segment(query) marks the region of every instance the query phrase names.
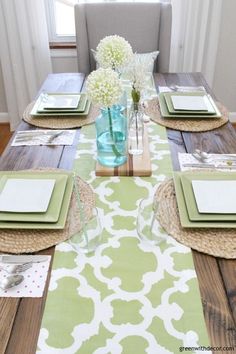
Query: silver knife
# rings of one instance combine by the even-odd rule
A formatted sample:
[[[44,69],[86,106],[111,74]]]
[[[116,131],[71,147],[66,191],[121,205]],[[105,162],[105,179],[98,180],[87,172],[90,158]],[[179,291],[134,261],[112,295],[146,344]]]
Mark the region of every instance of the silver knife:
[[[34,263],[39,262],[43,262],[48,260],[48,256],[42,255],[0,255],[0,262],[5,263],[25,263],[32,262]]]
[[[228,165],[227,166],[225,165],[219,165],[203,163],[185,163],[181,166],[186,167],[195,168],[193,167],[202,168],[206,168],[223,169],[232,170],[236,170],[236,165],[230,165],[232,166]]]

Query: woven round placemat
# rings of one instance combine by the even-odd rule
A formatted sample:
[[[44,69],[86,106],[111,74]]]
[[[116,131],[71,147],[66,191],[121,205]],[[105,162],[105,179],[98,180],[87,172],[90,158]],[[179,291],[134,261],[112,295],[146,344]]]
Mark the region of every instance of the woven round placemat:
[[[175,190],[173,180],[171,179],[161,183],[156,192],[154,197],[159,203],[159,212],[158,218],[161,225],[168,233],[181,243],[198,251],[218,257],[230,259],[236,258],[236,229],[230,229],[196,228],[182,228],[180,222],[177,204],[175,194]]]
[[[145,110],[145,113],[150,116],[151,120],[165,127],[177,130],[191,132],[201,132],[213,130],[220,127],[228,122],[228,112],[226,108],[220,103],[216,101],[216,104],[222,115],[222,118],[200,119],[170,119],[161,117],[159,102],[157,98],[154,98],[148,102],[148,106]]]
[[[30,113],[35,103],[36,102],[31,102],[27,107],[24,112],[23,115],[23,120],[32,125],[37,126],[35,127],[54,129],[66,129],[77,128],[90,124],[94,122],[99,113],[99,109],[95,106],[91,105],[90,110],[87,116],[67,116],[65,115],[64,117],[60,116],[50,116],[34,117],[30,115]]]
[[[40,230],[38,229],[0,229],[0,251],[3,252],[16,254],[21,253],[30,253],[45,249],[68,239],[74,234],[82,229],[82,224],[80,220],[80,214],[77,202],[76,192],[73,190],[70,203],[66,224],[64,229],[57,230],[47,229]],[[94,193],[89,185],[80,178],[76,176],[76,181],[82,203],[84,203],[84,208],[85,222],[92,216],[92,209],[95,205],[95,200]],[[60,171],[58,170],[47,169],[47,172],[52,171]],[[33,171],[37,173],[37,169]],[[43,170],[38,170],[40,173]]]

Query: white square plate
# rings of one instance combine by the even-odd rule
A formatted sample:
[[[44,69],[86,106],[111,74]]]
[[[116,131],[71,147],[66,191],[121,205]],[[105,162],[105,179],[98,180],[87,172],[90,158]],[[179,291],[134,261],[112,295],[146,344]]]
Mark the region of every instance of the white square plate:
[[[177,110],[204,111],[208,111],[208,108],[205,101],[204,96],[199,96],[179,95],[171,95],[171,99],[173,104],[174,109]]]
[[[236,202],[235,204],[236,196],[236,180],[192,180],[192,186],[197,206],[199,213],[209,213],[232,214],[236,213]]]
[[[17,178],[13,179],[7,179],[3,189],[0,194],[0,211],[9,212],[16,212],[23,213],[27,212],[31,213],[36,212],[46,212],[50,201],[55,183],[55,179],[24,179]]]
[[[77,108],[80,100],[81,95],[77,94],[64,94],[66,95],[60,94],[46,94],[48,95],[44,95],[42,99],[38,108],[39,109],[73,109]]]

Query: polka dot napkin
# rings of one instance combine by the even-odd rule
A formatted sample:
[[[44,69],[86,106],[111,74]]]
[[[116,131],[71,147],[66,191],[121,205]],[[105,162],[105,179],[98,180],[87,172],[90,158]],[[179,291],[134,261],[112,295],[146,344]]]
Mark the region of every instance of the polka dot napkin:
[[[0,288],[0,297],[42,297],[46,281],[51,258],[51,256],[47,256],[47,260],[43,262],[32,263],[32,267],[23,272],[17,274],[24,275],[24,280],[18,285],[8,289],[4,290]],[[3,269],[6,264],[0,263],[0,284],[3,279],[10,275]]]

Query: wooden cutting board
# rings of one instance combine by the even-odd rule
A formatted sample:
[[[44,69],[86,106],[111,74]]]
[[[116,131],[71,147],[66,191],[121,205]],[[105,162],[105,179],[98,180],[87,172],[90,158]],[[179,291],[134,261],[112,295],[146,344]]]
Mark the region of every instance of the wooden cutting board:
[[[143,154],[139,155],[132,155],[128,154],[128,158],[126,163],[120,166],[112,168],[113,167],[107,167],[100,165],[97,161],[96,166],[96,176],[151,176],[152,173],[151,166],[148,135],[147,130],[144,124],[144,135],[143,139],[144,143],[144,150]]]

